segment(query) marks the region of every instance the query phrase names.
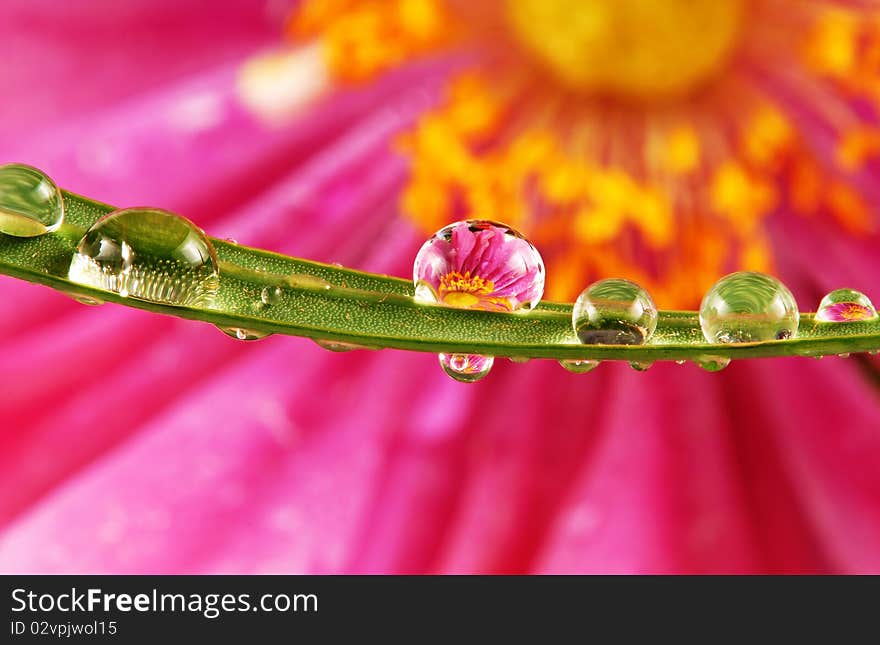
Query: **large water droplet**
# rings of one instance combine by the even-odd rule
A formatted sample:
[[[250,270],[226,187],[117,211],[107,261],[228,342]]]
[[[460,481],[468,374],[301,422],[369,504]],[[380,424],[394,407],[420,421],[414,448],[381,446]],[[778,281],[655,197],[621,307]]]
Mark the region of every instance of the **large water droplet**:
[[[729,357],[713,356],[701,356],[695,360],[696,364],[703,369],[710,372],[717,372],[722,370],[730,364],[731,360]]]
[[[227,327],[217,326],[218,329],[228,336],[237,340],[244,341],[254,341],[263,339],[271,335],[272,333],[235,327]]]
[[[414,263],[415,300],[424,304],[440,304],[456,308],[474,309],[492,311],[513,311],[532,308],[537,305],[543,295],[545,276],[543,261],[537,249],[520,234],[504,224],[482,220],[468,220],[454,223],[435,233],[421,248]]]
[[[43,172],[30,166],[19,164],[0,165],[0,232],[17,237],[33,237],[54,231],[62,224],[64,213],[63,199],[60,191],[52,180]]]
[[[559,363],[563,368],[572,373],[579,374],[587,373],[593,370],[599,366],[600,362],[601,361],[584,359],[585,360],[571,359],[559,360]]]
[[[413,273],[416,302],[423,304],[437,304],[455,308],[505,312],[533,309],[543,296],[545,277],[544,263],[538,251],[525,237],[505,224],[484,220],[467,220],[450,224],[437,232],[423,244],[415,259]],[[493,363],[493,358],[457,354],[440,355],[440,362],[446,372],[458,380],[469,382],[485,377]],[[455,365],[464,365],[463,371],[455,369]],[[472,369],[468,365],[480,365]]]
[[[589,344],[631,345],[646,343],[656,328],[658,316],[656,306],[647,291],[631,281],[622,279],[606,279],[593,283],[580,294],[573,308],[572,315],[573,329],[582,343]]]
[[[700,309],[700,323],[705,339],[711,343],[746,343],[788,339],[796,336],[799,322],[799,313],[794,297],[784,284],[771,276],[755,272],[737,272],[721,278],[704,296]]]
[[[149,208],[132,208],[115,211],[101,218],[89,229],[80,242],[69,269],[69,279],[78,283],[147,301],[186,306],[198,306],[207,304],[213,299],[219,284],[218,264],[215,250],[204,232],[187,219],[165,211]]]
[[[827,294],[820,303],[814,319],[820,322],[856,322],[873,320],[877,318],[877,311],[869,299],[861,292],[850,289],[837,289]]]
[[[455,380],[466,383],[470,383],[478,381],[484,378],[490,371],[494,362],[493,357],[463,354],[446,354],[440,353],[439,358],[440,364],[446,373]]]

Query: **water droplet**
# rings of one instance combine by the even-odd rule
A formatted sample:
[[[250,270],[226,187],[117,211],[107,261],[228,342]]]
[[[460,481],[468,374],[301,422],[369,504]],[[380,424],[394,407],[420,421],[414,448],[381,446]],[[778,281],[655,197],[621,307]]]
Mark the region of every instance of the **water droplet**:
[[[62,224],[64,213],[64,205],[61,192],[52,180],[43,172],[30,166],[19,164],[0,165],[0,232],[17,237],[34,237],[54,231]]]
[[[371,350],[376,348],[368,346],[351,343],[324,340],[322,339],[315,339],[314,342],[323,349],[334,352],[345,352],[355,350]]]
[[[234,245],[238,245],[239,244],[237,240],[233,238],[229,237],[225,238],[226,243],[227,242]]]
[[[531,360],[529,357],[513,356],[508,358],[509,361],[516,364],[523,364],[527,363]]]
[[[463,354],[446,354],[440,353],[439,358],[440,364],[446,373],[455,380],[466,383],[470,383],[478,381],[487,376],[491,369],[494,362],[493,357]]]
[[[877,318],[877,311],[869,299],[861,292],[850,289],[837,289],[827,294],[820,303],[814,319],[820,322],[856,322],[873,320]]]
[[[468,220],[454,223],[435,233],[420,249],[414,264],[415,300],[423,304],[438,304],[458,308],[506,312],[532,308],[537,305],[543,295],[545,276],[543,261],[537,249],[520,234],[504,224],[481,220]]]
[[[104,304],[103,301],[95,297],[87,295],[74,292],[66,292],[66,294],[74,300],[84,305],[91,306],[98,306]]]
[[[263,305],[270,306],[277,303],[280,299],[283,292],[280,287],[266,287],[262,289],[260,298]]]
[[[506,312],[533,309],[543,296],[545,277],[544,263],[538,251],[525,237],[505,224],[483,220],[467,220],[450,224],[437,232],[423,244],[415,259],[413,273],[416,302],[423,304],[436,304],[455,308]],[[447,374],[458,380],[470,382],[484,377],[491,368],[494,358],[460,354],[440,355],[440,362]]]
[[[600,361],[587,359],[581,360],[574,359],[572,360],[560,360],[559,363],[563,368],[572,373],[579,374],[587,373],[599,366]]]
[[[880,350],[869,350],[868,353],[871,356],[875,356],[879,354],[880,354]]]
[[[217,326],[218,329],[228,336],[243,341],[251,341],[260,340],[271,335],[271,333],[235,327],[225,327]]]
[[[722,370],[730,364],[731,360],[729,357],[711,356],[702,356],[695,360],[695,362],[698,366],[707,371],[712,372],[717,372]]]
[[[841,353],[837,355],[840,358],[848,358],[850,357],[850,353]]]
[[[650,337],[656,328],[658,316],[656,306],[647,291],[631,281],[622,279],[606,279],[594,283],[586,288],[579,296],[573,308],[572,319],[574,330],[581,342],[587,344],[631,345],[644,344]]]
[[[796,336],[799,322],[799,312],[794,298],[785,285],[775,278],[756,272],[737,272],[721,278],[704,296],[700,309],[700,323],[705,339],[711,343],[746,343],[788,339]]]
[[[653,365],[653,361],[630,361],[629,364],[632,369],[642,372],[646,371]]]
[[[71,262],[68,276],[73,282],[143,300],[185,306],[199,306],[209,303],[213,299],[219,284],[218,262],[213,246],[203,231],[185,218],[162,210],[149,208],[133,208],[115,211],[99,219],[84,235]]]
[[[675,363],[678,365],[682,365],[686,363],[686,360],[682,359],[680,359],[675,361]]]

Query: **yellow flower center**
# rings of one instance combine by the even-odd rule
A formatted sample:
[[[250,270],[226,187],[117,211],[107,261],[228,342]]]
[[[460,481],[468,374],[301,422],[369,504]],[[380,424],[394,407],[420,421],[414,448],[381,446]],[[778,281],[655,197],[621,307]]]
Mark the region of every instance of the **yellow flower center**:
[[[698,88],[723,67],[738,41],[745,0],[506,0],[507,18],[517,38],[542,63],[569,87],[584,91],[596,91],[625,98],[646,99],[681,95]]]
[[[443,276],[440,283],[440,299],[447,305],[458,308],[470,308],[476,306],[484,300],[483,296],[492,293],[494,286],[493,282],[484,279],[476,275],[472,276],[469,270],[463,274],[456,272],[451,272]]]

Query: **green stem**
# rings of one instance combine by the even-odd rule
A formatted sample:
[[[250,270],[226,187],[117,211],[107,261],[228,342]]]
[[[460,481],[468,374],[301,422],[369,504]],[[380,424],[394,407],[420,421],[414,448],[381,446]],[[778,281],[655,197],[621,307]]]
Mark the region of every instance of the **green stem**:
[[[66,222],[57,232],[34,238],[17,238],[0,235],[0,273],[78,295],[226,327],[307,337],[330,342],[429,352],[466,353],[514,357],[642,361],[761,357],[852,353],[880,350],[880,321],[839,324],[818,324],[811,313],[802,313],[797,339],[738,345],[711,345],[704,341],[696,312],[660,311],[657,328],[649,344],[638,346],[580,345],[571,329],[569,304],[543,303],[531,312],[509,314],[461,310],[420,305],[413,301],[411,281],[283,256],[213,238],[220,262],[220,285],[215,299],[208,306],[182,307],[133,299],[72,283],[66,273],[77,242],[90,225],[113,207],[65,192]],[[281,296],[268,307],[260,300],[264,288],[279,288]]]

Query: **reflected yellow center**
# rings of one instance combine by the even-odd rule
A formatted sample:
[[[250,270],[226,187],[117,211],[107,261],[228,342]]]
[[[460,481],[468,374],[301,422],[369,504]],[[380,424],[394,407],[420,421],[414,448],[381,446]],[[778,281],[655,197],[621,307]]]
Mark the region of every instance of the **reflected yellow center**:
[[[699,88],[723,67],[738,42],[745,0],[506,0],[507,18],[518,40],[565,85],[581,91],[605,93],[614,96],[639,99],[662,98],[682,95]]]

